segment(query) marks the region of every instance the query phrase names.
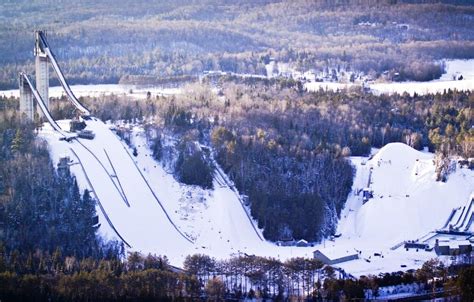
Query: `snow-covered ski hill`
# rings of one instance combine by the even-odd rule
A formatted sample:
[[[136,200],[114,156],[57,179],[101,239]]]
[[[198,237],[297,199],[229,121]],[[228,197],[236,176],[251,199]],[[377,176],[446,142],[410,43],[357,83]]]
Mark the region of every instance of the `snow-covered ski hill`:
[[[142,127],[133,127],[132,143],[137,147],[138,156],[134,157],[131,150],[111,131],[109,125],[94,119],[87,121],[87,128],[96,134],[94,140],[78,139],[72,142],[60,141],[57,133],[46,123],[39,135],[48,141],[54,162],[59,162],[60,157],[68,156],[71,161],[70,169],[75,175],[81,188],[93,190],[99,202],[98,213],[101,221],[100,234],[108,238],[122,238],[129,246],[129,250],[166,255],[174,265],[181,265],[187,254],[202,253],[219,258],[227,258],[232,255],[242,254],[268,256],[283,259],[299,256],[308,257],[317,249],[329,254],[359,253],[359,259],[339,264],[342,269],[357,275],[420,267],[424,261],[437,256],[434,252],[407,251],[400,247],[404,241],[414,240],[443,227],[454,209],[464,206],[474,190],[474,172],[466,168],[458,168],[450,174],[446,183],[435,181],[434,154],[417,151],[401,143],[388,144],[370,158],[354,157],[350,159],[357,170],[353,187],[339,222],[338,232],[341,236],[309,247],[281,246],[262,240],[261,232],[242,203],[239,194],[225,174],[216,172],[213,191],[181,184],[159,163],[152,158]],[[371,192],[373,197],[364,201],[364,189]],[[57,121],[66,130],[70,121]],[[384,256],[373,258],[374,253]]]

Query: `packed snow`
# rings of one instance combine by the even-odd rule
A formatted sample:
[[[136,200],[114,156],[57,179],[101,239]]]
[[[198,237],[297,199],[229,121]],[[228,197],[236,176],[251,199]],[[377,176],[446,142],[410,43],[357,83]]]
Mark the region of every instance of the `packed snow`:
[[[296,256],[311,257],[314,250],[319,249],[332,253],[358,252],[360,259],[336,265],[355,276],[420,267],[423,262],[436,256],[433,252],[406,251],[402,248],[390,249],[401,242],[418,238],[443,226],[452,210],[465,204],[474,189],[474,173],[466,168],[457,170],[450,175],[446,183],[435,182],[433,154],[420,152],[400,143],[389,144],[377,152],[372,159],[356,157],[350,159],[357,170],[352,191],[341,215],[338,231],[340,238],[325,241],[310,247],[283,247],[261,239],[261,230],[256,229],[254,221],[249,218],[237,192],[233,190],[226,176],[215,175],[214,190],[204,190],[200,188],[181,184],[158,162],[153,159],[142,128],[134,126],[132,143],[137,147],[138,157],[131,156],[132,151],[102,122],[94,119],[87,122],[87,128],[97,134],[94,140],[79,139],[72,142],[61,141],[49,124],[45,124],[39,135],[49,142],[54,161],[58,162],[60,157],[69,156],[74,163],[82,162],[84,172],[79,164],[71,164],[71,170],[75,174],[82,189],[91,189],[87,177],[93,186],[96,194],[117,233],[107,222],[98,207],[101,223],[100,234],[108,238],[118,238],[118,232],[130,246],[129,250],[167,255],[173,264],[181,266],[186,254],[203,253],[221,259],[240,254],[251,254],[275,257],[282,260]],[[359,190],[368,186],[373,191],[374,197],[364,204]],[[68,121],[58,121],[63,129],[67,129]]]

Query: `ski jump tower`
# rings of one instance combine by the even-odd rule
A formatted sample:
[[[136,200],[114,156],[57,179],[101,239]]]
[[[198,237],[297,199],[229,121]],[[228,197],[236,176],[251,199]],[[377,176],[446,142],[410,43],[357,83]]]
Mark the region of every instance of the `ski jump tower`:
[[[35,63],[36,88],[40,95],[47,109],[49,110],[49,92],[49,59],[47,54],[44,48],[46,46],[41,43],[42,40],[40,36],[43,33],[40,31],[36,31],[35,34],[35,49],[34,47]],[[37,113],[41,116],[42,112],[38,107]]]
[[[41,31],[35,31],[35,46],[34,50],[35,60],[36,88],[33,87],[29,79],[25,78],[25,74],[20,74],[19,87],[20,85],[20,115],[24,115],[32,121],[34,116],[33,101],[36,100],[37,104],[36,108],[39,115],[47,117],[50,116],[49,109],[49,64],[51,64],[66,94],[68,99],[80,113],[86,116],[90,116],[90,111],[76,98],[65,78],[56,60],[54,55],[49,46],[45,34]]]
[[[36,88],[46,107],[49,111],[49,59],[47,54],[41,41],[41,31],[35,31],[35,45],[34,49],[35,61]],[[19,78],[20,102],[20,114],[30,120],[34,120],[34,96],[30,86],[21,74]],[[43,115],[40,107],[36,105],[36,110],[39,116]]]

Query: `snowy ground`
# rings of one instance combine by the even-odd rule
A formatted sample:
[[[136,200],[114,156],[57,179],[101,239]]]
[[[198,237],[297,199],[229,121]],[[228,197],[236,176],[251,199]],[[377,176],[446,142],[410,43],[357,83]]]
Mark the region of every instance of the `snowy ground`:
[[[372,92],[376,94],[389,93],[387,94],[396,93],[402,94],[405,91],[412,96],[415,92],[420,95],[430,93],[442,93],[447,89],[462,91],[470,91],[474,90],[474,60],[446,60],[446,73],[442,75],[440,79],[427,82],[411,82],[389,83],[376,83],[369,85]],[[453,80],[453,76],[457,79],[461,75],[463,76],[463,80]]]
[[[426,82],[399,82],[377,83],[372,83],[367,85],[374,94],[388,94],[397,93],[401,94],[406,92],[412,95],[416,92],[417,94],[421,95],[429,93],[442,93],[447,89],[462,91],[474,90],[474,60],[446,60],[446,73],[442,75],[440,79]],[[359,84],[347,83],[323,82],[310,82],[305,84],[305,88],[309,91],[316,91],[320,89],[329,90],[340,90],[360,86]],[[463,80],[453,80],[453,76],[457,79],[461,75],[463,76]]]
[[[363,158],[353,158],[352,161],[357,170],[353,188],[342,214],[338,229],[342,236],[333,244],[333,248],[338,248],[343,244],[352,245],[357,249],[365,251],[364,258],[371,261],[370,265],[361,264],[362,260],[344,263],[339,266],[357,275],[380,272],[389,267],[400,270],[401,265],[405,265],[409,268],[419,266],[422,261],[435,257],[434,252],[416,251],[405,251],[402,246],[395,248],[405,240],[416,240],[437,229],[441,228],[445,223],[453,208],[464,206],[474,191],[474,173],[466,168],[458,169],[450,175],[448,181],[444,183],[435,181],[435,168],[433,162],[433,154],[420,152],[400,143],[393,143],[385,146],[370,160]],[[357,191],[368,186],[373,191],[374,197],[363,205],[362,194],[356,195]],[[373,256],[375,252],[382,254],[384,258]],[[369,173],[371,180],[369,184]]]
[[[343,235],[334,241],[328,240],[314,247],[280,247],[270,242],[262,241],[246,214],[237,194],[217,176],[214,184],[215,190],[205,190],[180,184],[158,163],[154,161],[146,145],[143,131],[136,126],[133,131],[133,141],[139,152],[135,158],[108,126],[100,121],[87,121],[88,126],[97,136],[94,140],[81,140],[69,143],[58,140],[58,136],[47,123],[39,134],[50,144],[52,157],[57,162],[60,156],[68,155],[75,162],[79,162],[70,149],[74,150],[80,159],[102,205],[117,231],[131,246],[130,250],[168,255],[172,264],[181,265],[186,255],[196,253],[205,253],[217,258],[225,258],[240,253],[270,256],[282,259],[299,256],[310,257],[315,249],[320,249],[329,254],[361,251],[361,259],[340,264],[343,269],[355,275],[393,271],[419,267],[425,261],[436,256],[433,252],[406,251],[402,248],[391,250],[397,243],[418,238],[429,232],[442,227],[453,208],[463,206],[474,189],[474,173],[466,169],[459,169],[451,175],[446,183],[434,182],[433,154],[416,151],[403,144],[390,144],[383,148],[370,160],[366,158],[351,158],[357,169],[353,190],[342,213],[338,231]],[[362,197],[354,192],[366,186],[371,168],[374,198],[362,206]],[[90,187],[80,166],[76,164],[70,166],[83,190]],[[99,232],[109,238],[118,237],[98,209],[102,225]],[[149,184],[150,189],[140,174],[139,169]],[[374,257],[373,253],[381,253],[383,257]],[[67,120],[59,124],[67,126]],[[161,203],[160,207],[153,193]],[[86,148],[94,153],[95,158]]]
[[[175,88],[148,87],[131,85],[109,84],[99,84],[97,85],[73,85],[71,87],[76,97],[80,97],[84,96],[96,97],[104,95],[122,95],[137,99],[145,99],[148,91],[153,95],[151,96],[162,95],[172,95],[181,93],[181,88]],[[57,98],[65,95],[63,88],[60,86],[49,87],[49,96]],[[19,89],[14,89],[12,90],[8,90],[0,91],[0,95],[7,96],[19,97]]]

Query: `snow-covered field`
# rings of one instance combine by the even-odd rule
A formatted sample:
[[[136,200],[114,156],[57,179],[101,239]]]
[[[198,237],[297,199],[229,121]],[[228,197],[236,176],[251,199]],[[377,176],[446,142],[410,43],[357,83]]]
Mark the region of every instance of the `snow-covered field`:
[[[377,83],[371,83],[367,85],[374,94],[390,94],[397,93],[401,94],[406,92],[412,95],[415,93],[421,95],[429,93],[442,93],[447,89],[462,91],[474,90],[474,59],[469,60],[449,60],[445,61],[446,67],[446,73],[442,75],[440,79],[426,82],[399,82]],[[305,84],[305,88],[309,91],[316,91],[320,89],[329,90],[337,90],[348,89],[352,87],[356,87],[361,85],[350,83],[320,82],[309,82]],[[462,75],[463,79],[461,80],[453,80],[453,77],[457,79]]]
[[[464,205],[474,189],[474,173],[466,169],[459,169],[451,175],[446,183],[435,182],[433,154],[419,152],[399,143],[386,145],[372,158],[350,158],[357,169],[354,186],[340,220],[338,231],[343,235],[334,241],[328,240],[313,247],[281,247],[261,239],[247,215],[236,193],[218,176],[214,182],[215,190],[206,190],[180,184],[158,163],[153,160],[145,141],[143,130],[137,126],[133,130],[133,141],[138,151],[138,157],[130,156],[131,152],[107,126],[99,120],[87,121],[87,127],[97,135],[94,140],[82,140],[70,142],[59,141],[59,137],[47,123],[39,134],[50,144],[52,157],[57,162],[61,156],[69,156],[75,163],[79,162],[71,150],[77,154],[84,167],[84,172],[79,165],[72,165],[71,170],[76,176],[81,187],[91,189],[85,176],[87,174],[105,211],[118,232],[131,246],[130,250],[167,255],[172,263],[179,266],[187,254],[204,253],[220,259],[241,253],[275,257],[283,260],[295,256],[311,257],[314,250],[319,249],[329,254],[333,253],[342,254],[356,250],[361,252],[361,259],[339,264],[343,269],[355,275],[393,271],[419,267],[425,261],[436,256],[433,252],[406,251],[402,248],[390,249],[402,241],[419,238],[429,232],[442,227],[454,207]],[[372,171],[370,188],[374,191],[374,198],[363,205],[361,194],[355,194],[358,190],[367,186],[370,171]],[[109,238],[118,238],[98,208],[102,225],[100,233]],[[383,257],[374,257],[374,253],[381,253]],[[59,123],[66,127],[67,121]]]
[[[145,99],[149,91],[153,96],[160,95],[172,95],[181,93],[181,89],[179,88],[146,87],[130,85],[108,84],[101,84],[95,85],[73,85],[71,87],[76,97],[83,97],[87,96],[96,97],[104,95],[122,95],[138,99]],[[63,88],[60,86],[49,87],[49,96],[57,98],[65,95]],[[14,89],[12,90],[8,90],[0,91],[0,95],[7,96],[19,97],[19,89]]]
[[[370,85],[371,91],[376,94],[390,93],[401,93],[406,92],[412,95],[416,93],[420,95],[430,93],[442,93],[447,89],[462,91],[474,90],[474,60],[446,60],[446,73],[442,75],[440,79],[427,82],[410,82],[388,83],[375,83]],[[463,80],[455,80],[452,78],[458,79],[462,74]]]

